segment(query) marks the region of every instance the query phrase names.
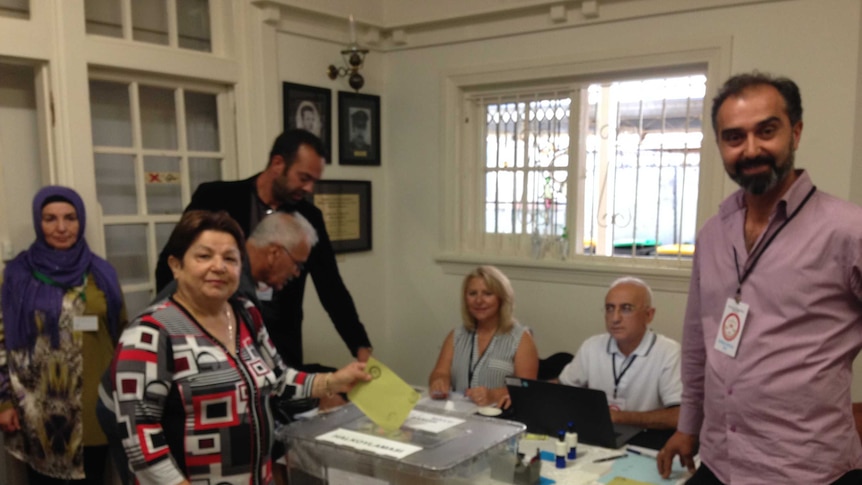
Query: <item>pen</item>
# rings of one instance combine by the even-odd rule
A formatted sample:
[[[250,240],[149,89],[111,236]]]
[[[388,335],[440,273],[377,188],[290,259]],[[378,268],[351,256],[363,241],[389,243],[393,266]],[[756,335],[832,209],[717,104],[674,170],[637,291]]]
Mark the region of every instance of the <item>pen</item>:
[[[597,463],[609,461],[619,459],[625,458],[629,455],[623,454],[621,455],[615,455],[606,457],[599,459],[593,461],[593,463]]]
[[[626,448],[626,451],[633,454],[637,455],[646,456],[654,458],[657,458],[657,452],[654,453],[646,452],[631,448]]]

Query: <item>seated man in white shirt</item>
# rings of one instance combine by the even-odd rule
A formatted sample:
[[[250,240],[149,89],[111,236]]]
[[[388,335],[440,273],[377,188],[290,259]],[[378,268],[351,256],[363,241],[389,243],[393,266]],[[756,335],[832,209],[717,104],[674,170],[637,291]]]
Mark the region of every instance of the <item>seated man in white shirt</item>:
[[[624,277],[612,282],[605,299],[605,322],[608,333],[591,337],[582,344],[573,361],[563,369],[558,381],[563,384],[602,390],[607,394],[613,422],[653,429],[673,429],[677,426],[682,387],[680,373],[680,344],[647,328],[656,313],[652,305],[652,291],[644,281],[633,277]]]

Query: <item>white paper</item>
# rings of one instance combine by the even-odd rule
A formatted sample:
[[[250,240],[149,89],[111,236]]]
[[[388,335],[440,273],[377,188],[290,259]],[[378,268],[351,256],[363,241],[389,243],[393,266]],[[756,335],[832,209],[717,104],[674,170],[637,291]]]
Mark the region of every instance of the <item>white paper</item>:
[[[340,428],[320,435],[315,439],[364,451],[368,451],[380,455],[401,459],[421,450],[421,447],[409,444],[377,437],[354,431]]]
[[[463,423],[463,419],[439,415],[413,410],[409,415],[403,426],[413,429],[437,434],[445,430]]]
[[[93,315],[82,315],[80,316],[74,316],[73,321],[73,326],[74,330],[81,331],[98,331],[98,317]]]

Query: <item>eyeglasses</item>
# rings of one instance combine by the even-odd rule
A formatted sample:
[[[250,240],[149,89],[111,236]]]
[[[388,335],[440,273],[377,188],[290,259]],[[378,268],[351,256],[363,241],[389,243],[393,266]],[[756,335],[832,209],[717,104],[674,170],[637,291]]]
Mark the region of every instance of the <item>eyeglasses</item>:
[[[299,272],[302,273],[304,270],[306,261],[301,261],[297,260],[285,246],[280,246],[285,252],[294,264]]]
[[[632,314],[641,308],[633,304],[627,303],[623,303],[618,306],[611,304],[606,304],[603,311],[605,315],[613,315],[618,308],[621,315],[628,316]]]

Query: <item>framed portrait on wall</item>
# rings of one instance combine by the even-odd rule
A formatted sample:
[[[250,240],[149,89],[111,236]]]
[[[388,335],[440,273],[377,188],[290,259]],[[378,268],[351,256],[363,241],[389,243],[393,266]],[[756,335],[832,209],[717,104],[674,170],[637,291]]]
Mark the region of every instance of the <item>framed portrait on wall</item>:
[[[380,146],[380,96],[338,91],[339,143],[339,159],[341,165],[381,165]]]
[[[315,185],[312,197],[312,202],[322,213],[331,242],[335,253],[366,251],[371,250],[371,181],[335,180],[319,180]]]
[[[313,86],[283,82],[283,105],[284,129],[304,129],[313,133],[322,139],[327,154],[326,161],[330,164],[332,159],[331,126],[331,90]]]

